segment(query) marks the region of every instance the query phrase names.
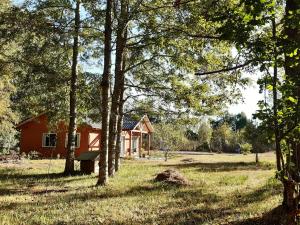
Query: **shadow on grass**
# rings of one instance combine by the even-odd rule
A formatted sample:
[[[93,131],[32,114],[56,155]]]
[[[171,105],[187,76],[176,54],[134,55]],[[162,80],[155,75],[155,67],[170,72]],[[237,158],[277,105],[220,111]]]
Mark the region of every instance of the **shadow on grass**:
[[[21,173],[13,169],[6,169],[4,172],[0,171],[1,175],[0,177],[0,181],[4,181],[14,179],[20,180],[21,181],[25,180],[43,181],[46,179],[54,179],[67,178],[71,177],[75,179],[76,180],[80,178],[84,178],[83,173],[79,171],[77,171],[73,174],[69,176],[70,175],[66,175],[63,173],[53,173],[31,174]],[[69,181],[70,181],[70,179],[66,180]]]
[[[285,209],[284,209],[282,205],[278,205],[278,206],[274,208],[268,212],[264,213],[265,214],[261,217],[249,218],[241,221],[237,221],[230,224],[232,225],[288,225],[292,223],[288,222],[293,220],[294,215],[292,214],[287,213]]]
[[[220,224],[219,221],[226,221],[229,216],[239,218],[240,212],[236,212],[240,206],[256,202],[262,202],[272,195],[280,184],[276,184],[268,185],[249,193],[241,193],[240,198],[233,198],[230,204],[227,203],[223,204],[224,198],[213,192],[209,193],[200,187],[178,187],[151,181],[144,185],[138,185],[122,190],[114,190],[110,188],[97,188],[93,187],[83,189],[78,192],[66,192],[59,195],[52,195],[47,197],[47,201],[37,204],[36,202],[14,203],[7,204],[0,207],[1,210],[13,210],[16,208],[22,209],[35,208],[43,208],[49,205],[53,208],[60,207],[62,202],[67,203],[76,202],[76,207],[82,207],[91,200],[104,201],[113,198],[124,198],[124,202],[129,197],[137,197],[144,198],[145,204],[147,204],[147,196],[158,198],[157,204],[161,204],[159,198],[163,195],[169,195],[171,200],[164,206],[160,208],[160,212],[155,217],[145,214],[141,221],[135,221],[130,218],[125,218],[125,221],[115,221],[112,219],[105,220],[105,224],[163,224],[167,225],[176,224],[182,225],[203,224]],[[267,224],[272,225],[271,223],[264,223],[265,219],[255,218],[241,221],[228,222],[227,224],[236,225],[263,225]],[[96,224],[98,218],[101,218],[100,214],[95,214],[95,221],[92,221],[91,224]],[[62,217],[56,224],[67,224]],[[81,221],[72,221],[77,224],[87,224]]]
[[[53,192],[66,192],[65,188],[64,186],[71,182],[82,181],[90,178],[90,176],[85,176],[81,172],[77,172],[71,176],[67,176],[62,173],[52,173],[46,174],[48,173],[38,174],[30,174],[22,173],[13,169],[6,169],[0,172],[0,183],[8,182],[7,186],[0,188],[0,196],[19,194],[41,194]],[[45,189],[38,191],[31,190],[36,186],[50,186],[48,185],[54,186],[58,186],[60,189],[55,189],[47,190]],[[13,188],[16,186],[20,186],[21,184],[22,188]]]
[[[254,191],[241,196],[238,199],[238,201],[242,203],[243,205],[248,204],[250,204],[256,202],[262,202],[272,196],[281,194],[282,192],[282,185],[279,183],[273,186],[264,186]]]
[[[210,163],[196,162],[193,162],[189,163],[182,163],[176,164],[164,165],[162,166],[169,167],[174,167],[179,169],[184,168],[193,168],[198,169],[203,172],[220,172],[224,171],[245,170],[270,170],[274,168],[274,165],[270,163],[265,162],[261,162],[257,164],[254,162],[218,162]]]

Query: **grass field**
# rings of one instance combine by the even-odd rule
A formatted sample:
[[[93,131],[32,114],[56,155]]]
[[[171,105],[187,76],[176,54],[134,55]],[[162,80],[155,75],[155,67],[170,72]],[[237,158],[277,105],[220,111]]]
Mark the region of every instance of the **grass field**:
[[[185,155],[173,157],[168,162],[151,160],[123,160],[121,169],[114,178],[110,179],[108,187],[95,188],[96,179],[95,175],[81,175],[63,178],[60,174],[63,170],[64,160],[53,160],[49,169],[49,160],[38,160],[26,161],[19,165],[0,164],[0,224],[58,224],[168,224],[244,224],[252,218],[259,217],[281,203],[281,185],[274,177],[275,173],[274,166],[274,153],[260,154],[260,161],[259,165],[254,164],[255,155],[236,155],[222,154],[189,156]],[[153,182],[154,175],[167,168],[174,168],[178,170],[191,182],[191,186],[181,187],[176,187],[160,183]]]

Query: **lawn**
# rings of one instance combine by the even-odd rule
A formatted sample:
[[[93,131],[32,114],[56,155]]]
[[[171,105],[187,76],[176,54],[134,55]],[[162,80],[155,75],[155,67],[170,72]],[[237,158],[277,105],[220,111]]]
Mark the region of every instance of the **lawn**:
[[[274,166],[274,153],[260,154],[260,162],[258,166],[254,162],[254,155],[215,154],[211,155],[184,155],[173,157],[167,162],[160,160],[123,160],[121,169],[114,178],[110,179],[108,187],[95,188],[96,179],[95,175],[83,175],[63,177],[59,174],[63,171],[64,160],[36,160],[26,161],[18,165],[0,164],[0,224],[84,224],[236,224],[244,224],[252,218],[260,217],[281,203],[281,185],[274,177],[275,173]],[[154,175],[168,168],[174,168],[180,171],[190,182],[190,186],[178,187],[153,182]]]

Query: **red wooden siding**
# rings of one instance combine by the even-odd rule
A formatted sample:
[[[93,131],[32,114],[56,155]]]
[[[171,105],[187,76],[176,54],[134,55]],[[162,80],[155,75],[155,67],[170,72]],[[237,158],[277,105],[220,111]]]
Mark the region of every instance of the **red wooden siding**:
[[[57,135],[56,147],[43,147],[42,144],[43,133],[49,133],[49,130],[47,126],[48,123],[46,115],[42,115],[18,127],[21,132],[20,147],[21,152],[23,152],[27,154],[31,151],[36,151],[42,154],[43,157],[51,157],[51,156],[55,157],[59,155],[62,157],[66,157],[66,148],[65,143],[67,132],[67,127],[63,123],[59,123],[57,131],[51,131],[51,133],[56,133]],[[96,130],[88,126],[79,126],[76,133],[80,133],[80,145],[75,151],[75,157],[79,156],[83,152],[87,151],[90,149],[95,150],[99,150],[100,130]],[[94,142],[89,143],[89,133],[98,133],[97,138],[98,140]]]
[[[20,151],[27,154],[31,151],[36,151],[40,153],[44,157],[55,157],[59,156],[64,158],[66,155],[66,144],[67,128],[66,124],[62,122],[58,123],[57,129],[52,131],[48,129],[48,122],[46,114],[42,114],[34,118],[26,121],[20,124],[17,128],[21,131],[20,140]],[[101,129],[93,127],[89,125],[83,125],[78,127],[77,133],[80,133],[80,143],[79,147],[75,151],[75,156],[78,157],[82,152],[91,151],[95,151],[99,150],[100,146],[101,136]],[[133,130],[123,130],[122,134],[125,138],[125,155],[132,155],[132,148],[131,150],[132,143],[132,137],[138,137],[137,144],[138,149],[142,142],[144,146],[145,141],[141,141],[141,132],[144,134],[149,134],[154,131],[149,128],[143,119]],[[43,133],[57,133],[56,147],[43,147]]]

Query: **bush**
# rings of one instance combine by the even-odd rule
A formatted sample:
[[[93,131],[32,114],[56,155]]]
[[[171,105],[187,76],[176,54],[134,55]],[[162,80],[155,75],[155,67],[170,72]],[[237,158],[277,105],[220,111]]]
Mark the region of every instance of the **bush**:
[[[206,142],[202,144],[198,146],[197,145],[196,151],[210,151],[211,150],[209,145],[210,144]]]
[[[250,153],[252,149],[252,145],[248,143],[243,143],[245,144],[241,144],[241,153],[245,154],[249,154]]]
[[[29,160],[30,159],[41,159],[41,153],[38,152],[34,150],[32,151],[30,151],[27,156]]]

